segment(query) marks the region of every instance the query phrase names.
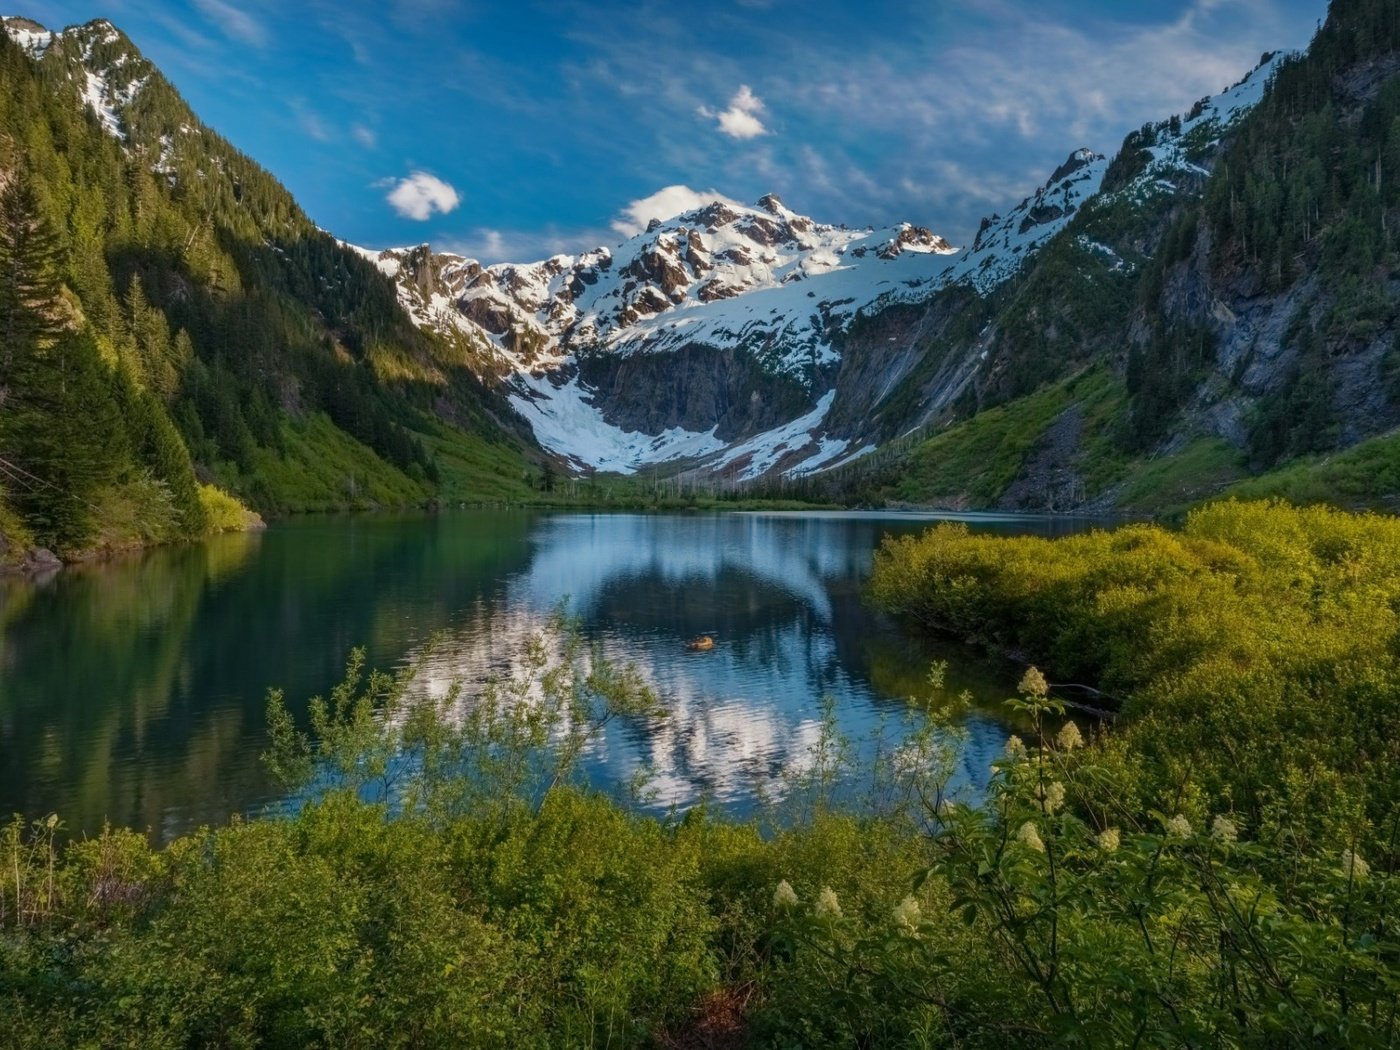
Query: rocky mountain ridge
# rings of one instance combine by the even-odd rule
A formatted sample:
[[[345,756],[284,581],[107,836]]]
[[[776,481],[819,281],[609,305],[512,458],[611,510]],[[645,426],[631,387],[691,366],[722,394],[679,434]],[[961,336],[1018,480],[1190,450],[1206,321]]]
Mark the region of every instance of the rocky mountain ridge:
[[[1296,56],[1270,54],[1239,83],[1182,114],[1135,130],[1112,157],[1080,148],[1020,205],[984,220],[972,245],[959,250],[933,232],[910,224],[859,230],[815,222],[769,194],[750,207],[723,197],[651,225],[619,245],[525,264],[484,264],[426,246],[381,251],[339,246],[393,290],[406,322],[430,335],[435,357],[410,365],[432,384],[464,365],[519,414],[539,444],[581,473],[655,471],[724,483],[812,477],[958,424],[1090,368],[1107,368],[1126,403],[1108,415],[1126,455],[1174,456],[1206,438],[1222,441],[1258,463],[1366,438],[1394,416],[1390,316],[1362,293],[1307,283],[1322,259],[1305,203],[1299,238],[1258,255],[1258,232],[1300,223],[1276,213],[1250,234],[1221,224],[1271,177],[1265,169],[1242,182],[1223,161],[1273,81],[1308,65]],[[150,118],[162,79],[109,22],[54,33],[13,18],[4,27],[30,56],[71,83],[74,96],[129,156],[175,186],[217,171],[239,193],[244,180],[213,147],[222,141],[194,121]],[[1026,456],[1040,473],[1067,479],[1047,501],[1056,506],[1113,498],[1084,476],[1081,439],[1102,422],[1076,404]],[[1334,105],[1344,128],[1367,121],[1393,80],[1397,64],[1382,54],[1333,66]],[[1330,406],[1321,439],[1300,432],[1313,387]],[[285,253],[280,232],[300,215],[271,209],[261,230],[270,251]],[[1011,485],[1018,506],[1035,506],[1043,484],[1029,475]],[[1302,341],[1297,317],[1305,303],[1329,331]],[[362,278],[341,266],[321,281],[330,290]]]
[[[468,340],[544,446],[584,470],[630,472],[659,466],[745,480],[773,474],[797,476],[849,463],[899,432],[926,422],[954,403],[992,360],[987,346],[973,345],[936,368],[906,411],[881,414],[882,403],[926,363],[928,338],[947,324],[969,296],[983,302],[993,297],[1088,206],[1110,195],[1146,199],[1200,186],[1206,156],[1232,125],[1258,101],[1278,58],[1269,56],[1238,85],[1157,127],[1135,170],[1113,172],[1107,156],[1076,149],[1038,190],[1013,208],[984,220],[973,244],[962,251],[925,229],[907,224],[878,230],[851,230],[796,215],[771,194],[750,207],[723,198],[651,226],[618,246],[531,264],[482,264],[428,247],[361,252],[399,283],[401,303],[419,325]],[[1110,246],[1089,238],[1084,245],[1120,266],[1131,266]],[[882,332],[878,346],[851,334],[873,324]]]
[[[723,198],[651,226],[619,246],[535,263],[486,265],[424,246],[383,251],[358,250],[399,283],[401,302],[418,325],[465,338],[477,347],[543,445],[582,468],[631,472],[642,467],[680,461],[752,479],[776,467],[809,471],[850,458],[850,441],[812,436],[832,404],[832,385],[842,362],[837,346],[853,319],[924,299],[953,284],[989,292],[1016,272],[1023,259],[1056,233],[1097,188],[1107,163],[1102,156],[1080,149],[1033,196],[985,227],[972,249],[960,252],[934,232],[909,224],[861,231],[818,222],[789,210],[771,193],[751,207]],[[642,415],[627,406],[628,395],[650,399],[645,378],[655,354],[675,357],[690,395],[661,410]]]

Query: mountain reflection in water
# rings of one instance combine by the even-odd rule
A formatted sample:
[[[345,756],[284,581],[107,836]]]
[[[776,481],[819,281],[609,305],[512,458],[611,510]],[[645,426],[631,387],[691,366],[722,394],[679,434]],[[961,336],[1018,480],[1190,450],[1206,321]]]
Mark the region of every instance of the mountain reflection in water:
[[[841,733],[863,741],[883,722],[906,719],[932,660],[947,660],[949,695],[968,689],[978,702],[961,717],[969,735],[962,778],[975,792],[1009,732],[1000,702],[1014,683],[1014,670],[950,644],[934,645],[907,637],[864,607],[861,596],[873,552],[884,535],[922,531],[931,521],[921,517],[850,514],[595,515],[482,510],[435,515],[322,518],[280,524],[262,535],[232,536],[109,564],[73,568],[42,584],[0,579],[0,810],[38,816],[57,810],[72,831],[96,831],[104,821],[153,829],[158,838],[255,808],[275,797],[257,758],[265,745],[264,707],[267,688],[282,687],[296,711],[336,681],[350,648],[363,644],[378,667],[417,663],[421,682],[435,690],[460,677],[467,687],[508,671],[512,652],[562,601],[612,658],[637,664],[671,712],[662,722],[613,722],[586,758],[585,771],[599,787],[624,783],[643,765],[653,770],[656,805],[688,805],[704,795],[739,813],[787,767],[801,764],[818,735],[825,696]],[[1086,522],[978,516],[971,527],[1034,532],[1082,529]],[[703,634],[716,639],[710,652],[689,652],[686,642]]]

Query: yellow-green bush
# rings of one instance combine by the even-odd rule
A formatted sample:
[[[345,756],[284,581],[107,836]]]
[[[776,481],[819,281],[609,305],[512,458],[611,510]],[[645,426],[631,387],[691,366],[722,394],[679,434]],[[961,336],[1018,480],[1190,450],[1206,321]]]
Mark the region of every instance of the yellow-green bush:
[[[200,484],[199,489],[199,500],[206,519],[206,531],[210,534],[243,531],[263,527],[262,519],[231,495],[214,485]]]
[[[976,536],[959,526],[943,525],[922,536],[889,541],[877,557],[872,596],[882,607],[936,630],[952,631],[1040,663],[1060,683],[1090,684],[1122,699],[1136,756],[1171,782],[1190,773],[1198,784],[1249,809],[1256,819],[1280,800],[1282,774],[1291,768],[1338,774],[1374,817],[1397,801],[1397,784],[1374,773],[1400,764],[1400,520],[1317,507],[1228,501],[1193,511],[1179,534],[1147,524],[1053,540]]]

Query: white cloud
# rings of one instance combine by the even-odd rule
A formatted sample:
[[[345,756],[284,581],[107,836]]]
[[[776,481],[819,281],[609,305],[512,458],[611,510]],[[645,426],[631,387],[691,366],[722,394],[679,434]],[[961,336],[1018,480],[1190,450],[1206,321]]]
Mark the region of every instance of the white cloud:
[[[734,207],[744,206],[714,190],[698,191],[680,184],[666,187],[647,197],[635,200],[626,205],[611,224],[613,229],[624,236],[630,237],[643,232],[651,219],[666,220],[684,212],[705,206],[717,200]]]
[[[357,124],[352,129],[352,135],[359,144],[367,149],[374,149],[377,145],[377,135],[373,130],[362,124]]]
[[[435,213],[448,214],[460,205],[460,195],[451,185],[431,174],[421,171],[415,171],[405,178],[388,182],[392,187],[386,198],[395,211],[402,217],[425,222]]]
[[[702,116],[716,120],[719,132],[739,140],[746,140],[767,134],[768,130],[759,117],[765,110],[764,104],[752,91],[748,85],[743,84],[730,100],[728,108],[717,113],[702,105],[698,111]]]
[[[331,141],[335,137],[330,128],[322,118],[301,99],[291,99],[290,104],[300,127],[306,135],[317,142],[326,143]]]
[[[246,12],[222,0],[195,0],[197,7],[211,20],[216,23],[227,37],[261,48],[267,44],[268,34],[262,24]]]

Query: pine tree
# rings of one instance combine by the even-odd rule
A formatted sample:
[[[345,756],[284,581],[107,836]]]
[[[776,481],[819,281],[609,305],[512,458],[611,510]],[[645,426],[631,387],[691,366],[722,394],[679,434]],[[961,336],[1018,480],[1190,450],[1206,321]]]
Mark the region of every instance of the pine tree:
[[[49,345],[20,358],[14,371],[11,399],[0,422],[0,453],[18,479],[12,500],[40,541],[61,549],[79,549],[89,542],[96,523],[100,489],[113,479],[126,457],[126,432],[110,388],[110,377],[99,356],[90,333],[63,333]]]
[[[59,254],[57,237],[43,215],[31,181],[21,168],[0,190],[0,405],[18,363],[57,337],[60,330],[60,299]]]

